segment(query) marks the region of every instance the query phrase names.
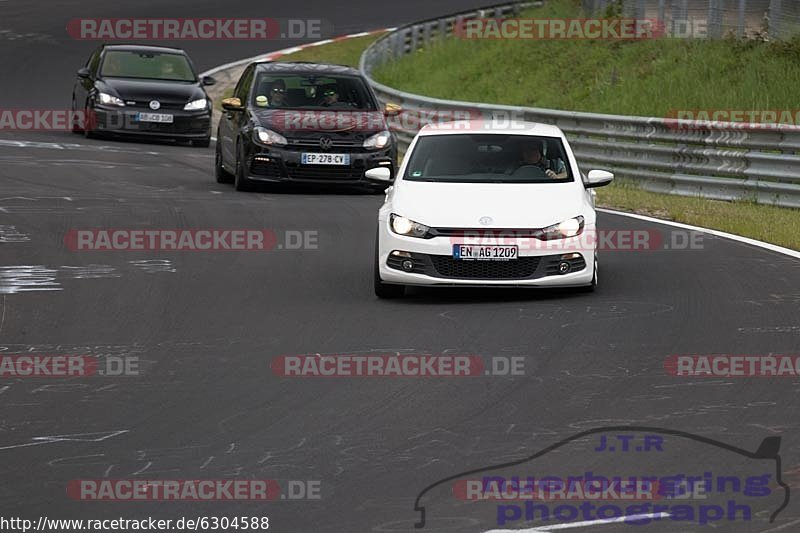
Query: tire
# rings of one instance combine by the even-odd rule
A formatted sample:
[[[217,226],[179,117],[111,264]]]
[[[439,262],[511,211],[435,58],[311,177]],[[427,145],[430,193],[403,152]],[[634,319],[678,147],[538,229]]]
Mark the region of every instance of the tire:
[[[580,288],[578,292],[588,293],[592,293],[596,291],[598,283],[598,271],[599,269],[597,255],[595,254],[594,262],[594,266],[593,277],[590,285]]]
[[[376,296],[380,299],[393,299],[402,298],[405,294],[405,286],[392,284],[383,283],[380,277],[379,270],[378,240],[376,235],[374,270],[374,291]]]
[[[191,143],[193,147],[195,147],[206,148],[210,146],[211,141],[210,137],[208,137],[201,140],[192,140]]]
[[[95,123],[94,114],[90,112],[89,108],[85,108],[84,113],[84,121],[85,121],[83,130],[84,138],[89,139],[95,138],[98,136],[92,131],[96,124]]]
[[[215,177],[217,183],[232,183],[234,180],[234,176],[223,168],[222,163],[221,144],[219,141],[216,143],[215,156]]]
[[[85,131],[78,125],[75,119],[76,109],[76,103],[73,95],[71,111],[73,112],[72,123],[72,130],[71,128],[72,133],[81,134]]]
[[[245,175],[244,151],[240,142],[237,147],[236,170],[234,177],[234,186],[236,191],[250,191],[252,187],[250,182]]]

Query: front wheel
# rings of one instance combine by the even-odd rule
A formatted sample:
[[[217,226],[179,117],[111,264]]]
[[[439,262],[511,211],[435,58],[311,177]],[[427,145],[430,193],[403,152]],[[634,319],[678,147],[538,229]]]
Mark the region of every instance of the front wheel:
[[[405,286],[385,283],[381,280],[379,272],[379,258],[377,236],[376,239],[375,255],[374,268],[374,291],[376,296],[381,299],[394,299],[403,297],[405,294]]]
[[[72,125],[71,132],[78,134],[82,134],[84,130],[81,126],[79,119],[77,115],[77,110],[76,101],[73,95],[71,111],[72,109]]]
[[[593,277],[590,285],[580,288],[580,292],[584,292],[589,293],[593,292],[597,289],[598,283],[598,271],[599,269],[597,256],[595,253],[594,262],[593,273]]]
[[[234,186],[237,191],[247,191],[251,190],[251,184],[246,175],[245,155],[243,147],[240,142],[237,149],[236,168],[234,179]]]
[[[215,176],[217,183],[230,183],[234,181],[234,176],[224,169],[222,162],[221,144],[219,139],[216,144],[215,155]]]

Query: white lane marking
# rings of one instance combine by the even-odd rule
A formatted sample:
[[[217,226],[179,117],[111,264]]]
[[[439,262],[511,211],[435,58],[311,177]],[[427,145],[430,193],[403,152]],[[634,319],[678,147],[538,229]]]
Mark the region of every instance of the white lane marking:
[[[4,450],[62,442],[100,442],[128,432],[130,430],[118,430],[116,431],[97,433],[85,433],[62,435],[51,436],[33,437],[29,443],[4,446],[0,448],[0,450]]]
[[[634,218],[650,222],[662,224],[684,229],[698,231],[758,247],[800,259],[800,251],[797,251],[769,243],[721,231],[687,224],[664,220],[643,215],[602,208],[596,208],[597,211]]]
[[[558,530],[592,526],[629,521],[666,518],[672,515],[666,512],[652,513],[623,516],[615,518],[601,519],[580,522],[557,524],[522,530],[500,529],[491,530],[484,533],[536,533],[553,531]]]
[[[18,140],[0,139],[0,146],[4,147],[25,148],[36,148],[66,150],[80,150],[103,151],[113,153],[127,153],[139,155],[141,154],[154,155],[161,155],[161,152],[138,150],[122,146],[104,145],[94,145],[74,143],[51,142],[27,140]]]
[[[791,526],[795,526],[799,524],[800,524],[800,520],[797,520],[777,527],[762,531],[762,533],[768,533],[772,532],[786,529]]]
[[[326,44],[335,40],[341,40],[370,35],[384,32],[393,31],[396,29],[395,27],[387,28],[347,35],[332,39],[328,39],[298,46],[258,55],[224,64],[213,68],[200,74],[200,76],[210,76],[220,71],[260,60],[269,60],[274,57],[278,57],[287,53],[292,53],[288,50],[301,50],[305,48]]]

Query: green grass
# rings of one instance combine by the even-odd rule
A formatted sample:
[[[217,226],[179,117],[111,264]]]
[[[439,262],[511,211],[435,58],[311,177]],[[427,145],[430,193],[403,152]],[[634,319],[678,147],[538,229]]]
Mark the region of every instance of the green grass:
[[[631,182],[619,181],[611,185],[597,190],[597,204],[602,206],[715,229],[768,242],[800,251],[800,210],[761,205],[750,202],[730,202],[709,200],[695,197],[686,197],[655,193],[643,190]]]
[[[277,61],[311,61],[321,63],[328,63],[339,64],[357,67],[359,63],[362,52],[371,44],[381,36],[381,34],[372,35],[345,40],[315,47],[311,47],[292,54],[280,57]]]
[[[800,74],[800,36],[791,41],[775,42],[663,38],[635,41],[449,39],[435,43],[427,49],[375,70],[377,81],[405,91],[450,99],[604,113],[661,117],[673,110],[713,109],[796,109]],[[580,0],[552,0],[546,7],[530,10],[522,16],[540,18],[581,17]]]

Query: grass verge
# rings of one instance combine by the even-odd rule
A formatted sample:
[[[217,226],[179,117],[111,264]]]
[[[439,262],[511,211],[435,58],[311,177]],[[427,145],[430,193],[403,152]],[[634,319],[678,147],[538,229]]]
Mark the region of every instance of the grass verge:
[[[665,117],[678,110],[797,110],[797,89],[800,85],[800,40],[799,36],[789,41],[678,39],[669,38],[632,40],[570,40],[450,39],[438,42],[415,54],[390,63],[375,71],[376,80],[408,92],[449,99],[613,114]],[[579,0],[550,0],[545,7],[529,10],[521,16],[541,19],[582,17]]]
[[[800,250],[800,210],[776,207],[747,202],[732,202],[709,200],[700,198],[676,196],[645,191],[632,182],[619,181],[611,185],[597,189],[597,202],[599,206],[646,215],[668,220],[705,227],[760,240],[795,250]]]

